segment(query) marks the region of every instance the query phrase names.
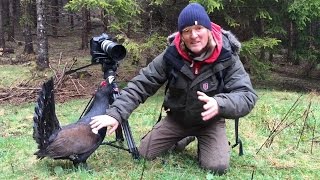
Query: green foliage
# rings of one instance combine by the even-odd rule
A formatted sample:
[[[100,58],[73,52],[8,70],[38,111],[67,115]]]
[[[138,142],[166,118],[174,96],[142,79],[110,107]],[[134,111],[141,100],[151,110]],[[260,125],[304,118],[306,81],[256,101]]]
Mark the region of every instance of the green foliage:
[[[214,12],[216,10],[222,10],[223,8],[223,1],[221,0],[190,0],[190,2],[197,2],[201,4],[205,7],[207,12],[210,13]]]
[[[310,48],[308,49],[299,49],[295,51],[294,52],[294,57],[296,62],[298,62],[307,61],[308,63],[313,65],[313,68],[315,68],[316,64],[320,63],[320,58],[319,60],[320,54],[320,50],[314,48]]]
[[[268,27],[264,33],[269,36],[285,37],[287,35],[287,31],[284,28],[284,27],[277,25],[273,24],[275,25],[272,25],[268,26]]]
[[[252,38],[251,40],[244,42],[243,43],[242,51],[241,52],[246,54],[251,55],[257,54],[260,50],[261,48],[264,49],[272,49],[276,47],[281,41],[277,39],[273,38],[267,38],[269,37],[264,38],[260,38],[256,37],[258,38]]]
[[[309,23],[314,19],[316,19],[320,17],[320,1],[318,0],[294,0],[292,4],[289,5],[288,10],[288,11],[290,14],[291,19],[296,23],[299,30],[303,30],[307,25],[307,23]]]
[[[215,10],[219,10],[223,9],[223,1],[221,0],[191,0],[188,2],[192,3],[190,2],[197,2],[204,6],[206,9],[208,13],[214,12]],[[161,5],[166,1],[169,1],[167,0],[151,0],[151,2],[152,4]]]
[[[111,4],[107,1],[91,0],[72,0],[68,2],[69,3],[65,5],[65,8],[72,11],[79,11],[83,8],[95,8],[99,7],[105,9],[111,8]]]
[[[299,36],[295,37],[296,43],[294,44],[293,55],[293,62],[300,64],[302,61],[311,65],[315,68],[315,65],[320,62],[320,51],[319,47],[320,43],[320,37],[315,36],[312,34],[310,34],[310,31],[299,31],[298,35]]]
[[[225,20],[229,26],[235,28],[235,27],[239,27],[240,26],[239,21],[238,23],[235,19],[228,15],[225,15]]]
[[[21,9],[22,13],[19,20],[19,24],[22,26],[34,26],[34,21],[30,12],[30,8],[32,3],[32,0],[24,0],[20,2],[21,4]]]
[[[254,20],[261,19],[273,20],[272,19],[272,18],[270,14],[267,10],[263,9],[258,9],[258,11],[254,18]]]
[[[153,4],[156,5],[162,5],[165,1],[169,1],[167,0],[150,0],[150,4],[153,5]]]
[[[314,25],[318,23],[320,16],[320,0],[295,0],[290,4],[288,6],[288,11],[289,15],[295,26],[297,30],[296,35],[294,39],[294,44],[292,48],[293,53],[293,59],[292,59],[294,63],[298,64],[302,62],[306,62],[315,66],[316,63],[319,63],[319,42],[320,38],[317,34],[317,30],[312,32],[311,30]]]
[[[153,34],[142,42],[138,42],[128,38],[126,38],[122,36],[118,36],[119,39],[123,39],[124,41],[123,45],[124,45],[129,53],[130,57],[131,60],[133,65],[138,65],[147,60],[147,61],[151,59],[159,54],[165,49],[166,45],[167,42],[166,37],[160,36],[160,35],[156,33],[154,34]]]
[[[281,41],[277,39],[273,38],[252,38],[251,40],[243,42],[241,51],[241,55],[245,60],[246,63],[247,61],[249,67],[252,74],[257,76],[257,78],[261,79],[265,79],[267,75],[270,68],[270,64],[262,59],[260,59],[261,57],[261,50],[271,50],[275,48]]]
[[[111,28],[111,31],[116,32],[123,31],[123,29],[127,29],[128,24],[131,24],[136,17],[140,12],[141,10],[138,3],[134,0],[72,0],[68,2],[68,4],[64,7],[67,9],[73,11],[79,11],[83,8],[93,9],[95,10],[100,9],[104,11],[105,17],[103,17],[107,19],[110,21],[109,28]]]

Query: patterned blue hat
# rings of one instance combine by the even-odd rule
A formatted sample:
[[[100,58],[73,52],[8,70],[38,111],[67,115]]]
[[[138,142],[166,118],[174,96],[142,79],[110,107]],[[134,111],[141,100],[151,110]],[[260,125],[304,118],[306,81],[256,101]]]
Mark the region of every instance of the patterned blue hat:
[[[210,30],[211,30],[211,21],[204,7],[197,3],[192,3],[188,5],[181,11],[181,12],[178,18],[178,28],[179,32],[182,32],[183,29],[189,26],[197,25],[201,25],[205,27]]]

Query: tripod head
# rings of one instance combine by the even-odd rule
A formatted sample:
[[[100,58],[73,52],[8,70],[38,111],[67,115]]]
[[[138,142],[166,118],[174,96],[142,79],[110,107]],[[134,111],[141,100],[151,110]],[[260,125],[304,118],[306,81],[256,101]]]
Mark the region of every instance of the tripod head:
[[[90,53],[92,57],[91,61],[93,62],[91,63],[97,63],[104,64],[102,63],[111,64],[117,62],[123,59],[126,55],[126,51],[125,47],[119,44],[109,35],[105,33],[102,33],[101,35],[93,37],[90,41]]]
[[[81,69],[100,63],[102,66],[102,70],[104,73],[104,79],[108,79],[110,84],[111,82],[109,76],[113,77],[114,79],[119,62],[120,61],[125,58],[126,54],[126,50],[125,47],[117,43],[113,40],[111,36],[110,36],[105,33],[104,33],[99,36],[93,37],[90,41],[90,53],[92,57],[91,60],[91,64],[80,67],[80,68],[68,70],[68,71],[64,73],[67,75],[75,72]]]
[[[102,33],[101,35],[93,37],[90,41],[90,53],[92,57],[91,62],[93,63],[91,64],[96,64],[100,63],[102,66],[102,70],[104,73],[104,79],[108,79],[108,81],[111,85],[111,83],[114,79],[116,70],[117,70],[118,64],[126,55],[126,51],[125,47],[119,44],[109,35],[105,33]]]

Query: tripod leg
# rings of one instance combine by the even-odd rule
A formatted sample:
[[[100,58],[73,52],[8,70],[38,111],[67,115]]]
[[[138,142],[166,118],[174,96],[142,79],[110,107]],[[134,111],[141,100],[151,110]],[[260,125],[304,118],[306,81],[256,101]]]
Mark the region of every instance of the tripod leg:
[[[124,133],[125,136],[127,141],[129,151],[132,155],[134,159],[139,159],[139,153],[134,141],[132,135],[129,125],[128,121],[123,121],[122,126]]]
[[[119,125],[115,132],[116,134],[116,141],[124,141],[123,132],[122,131],[122,127],[121,126],[123,125]]]

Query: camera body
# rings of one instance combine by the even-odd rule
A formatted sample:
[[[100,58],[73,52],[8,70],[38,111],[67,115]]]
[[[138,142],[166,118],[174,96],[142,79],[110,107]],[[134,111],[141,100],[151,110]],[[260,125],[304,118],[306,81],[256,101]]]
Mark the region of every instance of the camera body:
[[[90,53],[92,57],[91,61],[95,64],[99,63],[104,64],[104,63],[108,64],[112,64],[117,62],[123,59],[126,55],[126,51],[125,47],[117,43],[112,40],[112,37],[105,33],[104,33],[99,36],[93,37],[90,41]]]

